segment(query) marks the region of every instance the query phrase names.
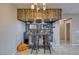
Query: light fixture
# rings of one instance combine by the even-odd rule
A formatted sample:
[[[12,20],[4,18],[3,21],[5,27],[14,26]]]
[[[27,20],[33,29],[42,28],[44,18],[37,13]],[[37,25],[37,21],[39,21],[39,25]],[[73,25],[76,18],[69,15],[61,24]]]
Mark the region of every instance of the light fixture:
[[[46,10],[46,7],[43,7],[43,10]]]
[[[37,19],[41,18],[37,16],[39,11],[42,10],[40,11],[45,11],[46,9],[46,3],[34,3],[30,5],[32,6],[31,7],[32,13],[36,12],[36,19]],[[34,10],[34,11],[33,12],[33,10]]]
[[[37,3],[34,3],[34,5],[37,5]]]
[[[32,3],[31,8],[32,9],[34,9],[34,5]]]
[[[43,3],[43,10],[46,10],[46,3]]]
[[[44,10],[46,10],[46,3],[34,3],[31,5],[31,9],[36,9],[37,11],[41,9]]]

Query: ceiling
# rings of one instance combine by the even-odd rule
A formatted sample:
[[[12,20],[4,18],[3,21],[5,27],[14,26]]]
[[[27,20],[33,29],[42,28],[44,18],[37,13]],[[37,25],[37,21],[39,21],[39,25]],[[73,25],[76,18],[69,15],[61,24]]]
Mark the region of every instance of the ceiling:
[[[79,14],[79,3],[47,3],[47,8],[61,8],[62,10],[63,15],[64,14],[69,14],[67,13],[72,14]],[[14,4],[18,9],[21,8],[30,8],[31,4],[32,3],[16,3]]]

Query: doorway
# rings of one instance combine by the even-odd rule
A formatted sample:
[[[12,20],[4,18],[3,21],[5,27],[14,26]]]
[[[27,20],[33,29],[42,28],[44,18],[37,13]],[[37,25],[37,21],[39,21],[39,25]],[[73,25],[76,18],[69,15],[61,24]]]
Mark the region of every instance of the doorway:
[[[66,43],[69,43],[70,45],[71,39],[71,19],[67,20],[62,20],[62,22],[60,24],[60,44],[64,43],[62,44]]]
[[[65,20],[65,39],[66,43],[70,43],[71,41],[71,20],[67,20],[66,22]]]

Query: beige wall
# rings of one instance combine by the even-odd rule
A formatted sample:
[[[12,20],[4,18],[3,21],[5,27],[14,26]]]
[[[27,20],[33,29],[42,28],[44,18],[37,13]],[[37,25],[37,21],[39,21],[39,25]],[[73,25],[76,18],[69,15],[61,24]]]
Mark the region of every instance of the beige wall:
[[[22,23],[19,23],[16,18],[17,15],[16,11],[17,11],[15,6],[12,4],[0,4],[0,54],[11,54],[15,53],[16,49],[16,47],[18,43],[17,41],[19,41],[19,40],[24,38],[20,37],[22,35],[21,31],[23,30],[19,31],[17,30],[19,29],[18,25]],[[19,32],[20,34],[21,35],[18,34]]]
[[[65,25],[64,21],[61,20],[60,23],[61,21],[59,28],[60,26],[60,35],[59,33],[60,37],[60,42],[61,44],[64,40],[65,42]]]

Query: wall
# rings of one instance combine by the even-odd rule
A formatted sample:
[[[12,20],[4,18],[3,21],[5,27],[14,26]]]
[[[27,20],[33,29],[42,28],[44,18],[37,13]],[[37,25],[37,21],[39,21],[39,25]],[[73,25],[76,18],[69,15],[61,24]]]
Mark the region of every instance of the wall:
[[[79,45],[79,14],[63,14],[62,17],[62,19],[72,18],[71,21],[71,44],[74,45]],[[59,27],[60,23],[58,20],[56,23],[54,23],[55,28],[52,30],[54,30],[53,37],[55,45],[60,45],[60,34],[59,36],[60,32],[60,25]]]
[[[65,38],[65,25],[64,21],[61,20],[60,23],[60,27],[59,25],[60,30],[59,28],[60,34],[59,33],[60,36],[60,41],[61,43],[64,42]]]
[[[54,46],[59,46],[60,38],[60,34],[59,36],[60,32],[59,29],[60,31],[59,25],[59,21],[55,21],[57,22],[53,23],[53,26],[56,28],[53,28],[53,40]]]
[[[17,31],[17,41],[16,39],[17,45],[21,42],[25,40],[22,39],[24,39],[24,35],[23,37],[25,30],[25,23],[21,21],[17,20],[16,26],[18,27],[16,27]]]
[[[16,10],[16,7],[13,4],[0,4],[0,54],[12,54],[15,53],[16,50],[16,46],[17,46],[19,40],[20,41],[20,39],[22,39],[22,36],[21,35],[22,35],[22,32],[21,31],[22,31],[21,29],[24,29],[22,27],[20,27],[22,23],[21,23],[16,19],[17,13],[16,12],[17,10]],[[19,26],[19,27],[18,26]],[[20,33],[20,34],[19,34]],[[21,37],[20,36],[21,36]]]
[[[71,40],[73,45],[79,44],[79,14],[63,14],[63,18],[66,18],[71,17],[72,18],[71,21],[71,27],[72,25],[71,30],[72,28],[71,33]]]

